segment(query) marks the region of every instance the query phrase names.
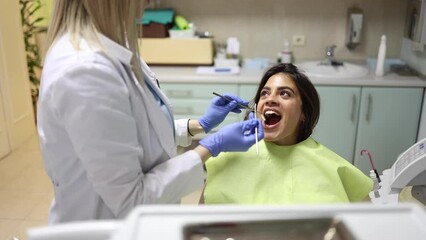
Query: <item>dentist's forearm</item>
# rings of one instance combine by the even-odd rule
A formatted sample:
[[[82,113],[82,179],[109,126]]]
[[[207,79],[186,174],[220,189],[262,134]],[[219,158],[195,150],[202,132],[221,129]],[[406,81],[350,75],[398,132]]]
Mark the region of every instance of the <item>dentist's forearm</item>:
[[[203,163],[205,163],[211,156],[212,158],[212,156],[209,150],[206,148],[200,145],[198,145],[198,146],[194,148],[194,151],[199,154],[200,157]]]
[[[204,129],[202,127],[199,123],[198,120],[190,119],[188,123],[188,130],[190,134],[190,135],[195,136],[196,134],[205,133]]]

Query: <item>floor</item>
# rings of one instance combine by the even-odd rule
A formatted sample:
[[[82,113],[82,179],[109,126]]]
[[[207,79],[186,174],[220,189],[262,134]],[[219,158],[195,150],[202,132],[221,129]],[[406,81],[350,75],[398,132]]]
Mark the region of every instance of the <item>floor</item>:
[[[50,181],[44,170],[43,163],[39,149],[38,140],[36,135],[12,153],[0,160],[0,240],[27,240],[26,232],[28,228],[47,225],[47,216],[53,193]],[[201,190],[193,193],[182,199],[182,204],[197,204],[200,196]]]

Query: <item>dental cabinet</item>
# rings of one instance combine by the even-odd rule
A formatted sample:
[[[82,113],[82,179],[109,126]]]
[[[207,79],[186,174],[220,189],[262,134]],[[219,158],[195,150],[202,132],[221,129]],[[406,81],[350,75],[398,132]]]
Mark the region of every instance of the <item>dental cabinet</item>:
[[[361,150],[365,149],[371,152],[375,165],[379,172],[391,167],[400,153],[416,142],[417,133],[423,96],[423,88],[379,87],[337,87],[317,86],[321,101],[321,111],[320,120],[314,133],[313,137],[336,152],[359,168],[367,175],[371,169],[370,163],[367,158],[360,156]]]
[[[361,150],[366,149],[372,153],[376,168],[380,171],[390,168],[400,153],[416,142],[417,133],[423,96],[423,88],[378,87],[330,86],[317,85],[316,88],[320,96],[321,107],[320,118],[312,136],[317,140],[360,168],[367,175],[371,168],[368,160],[360,156]],[[247,99],[255,93],[257,85],[241,85],[240,90],[240,97]]]
[[[210,104],[211,99],[215,96],[211,93],[214,91],[224,93],[229,93],[238,94],[238,86],[234,84],[216,84],[212,83],[198,84],[172,83],[162,83],[161,88],[171,102],[175,119],[188,118],[193,119],[197,119],[201,117]],[[215,131],[224,125],[238,121],[238,115],[234,113],[230,113],[223,123],[211,131]]]
[[[366,149],[370,151],[374,162],[379,172],[390,168],[400,153],[415,143],[419,125],[423,98],[426,82],[416,77],[403,77],[390,74],[382,78],[376,78],[372,73],[363,78],[339,80],[311,79],[320,95],[321,107],[320,119],[317,126],[314,130],[313,137],[358,167],[367,175],[371,167],[367,158],[360,156],[360,151]],[[175,118],[199,118],[205,111],[214,96],[211,92],[228,93],[234,93],[243,99],[250,100],[254,97],[262,72],[252,73],[245,73],[235,76],[207,76],[195,74],[194,68],[190,69],[168,67],[154,67],[153,69],[160,81],[160,86],[169,98],[174,110]],[[228,123],[242,120],[243,116],[231,113],[220,127]]]

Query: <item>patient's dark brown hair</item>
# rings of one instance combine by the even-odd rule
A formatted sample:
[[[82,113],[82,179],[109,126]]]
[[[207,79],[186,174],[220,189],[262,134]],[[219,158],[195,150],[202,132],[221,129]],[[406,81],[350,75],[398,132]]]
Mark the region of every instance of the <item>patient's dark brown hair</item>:
[[[303,141],[309,137],[312,133],[314,128],[319,120],[320,110],[320,101],[319,96],[314,86],[310,80],[305,74],[301,73],[295,65],[286,63],[284,64],[278,64],[273,66],[266,71],[263,76],[259,84],[253,103],[257,104],[259,102],[260,96],[261,91],[271,76],[280,73],[284,73],[292,79],[296,86],[301,96],[302,104],[302,111],[305,117],[304,121],[299,128],[299,132],[297,142]]]

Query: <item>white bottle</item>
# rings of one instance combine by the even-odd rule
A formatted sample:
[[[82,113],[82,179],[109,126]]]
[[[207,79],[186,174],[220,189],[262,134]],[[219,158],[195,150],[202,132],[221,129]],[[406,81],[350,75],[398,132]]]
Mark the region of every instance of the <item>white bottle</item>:
[[[292,61],[292,54],[288,40],[285,40],[282,51],[281,52],[281,63],[291,63]]]
[[[384,65],[386,54],[386,36],[384,35],[382,35],[380,44],[378,53],[376,69],[376,72],[375,72],[377,76],[384,76]]]

